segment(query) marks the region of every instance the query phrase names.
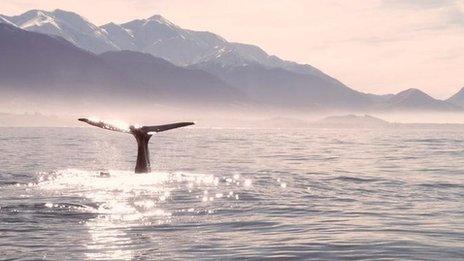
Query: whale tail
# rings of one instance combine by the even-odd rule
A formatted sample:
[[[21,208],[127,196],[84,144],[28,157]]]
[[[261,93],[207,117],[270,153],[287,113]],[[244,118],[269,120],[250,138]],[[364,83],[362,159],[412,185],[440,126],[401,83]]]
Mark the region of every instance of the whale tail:
[[[162,125],[148,126],[144,126],[140,128],[143,131],[147,133],[152,132],[161,132],[173,129],[187,126],[195,124],[192,122],[179,122],[177,123],[168,124]]]
[[[99,120],[83,118],[79,118],[78,120],[89,124],[93,126],[99,127],[105,129],[120,132],[133,134],[133,131],[138,130],[145,133],[156,132],[161,132],[173,129],[187,126],[195,124],[192,122],[181,122],[169,124],[149,126],[135,127],[131,125],[126,125],[118,123],[106,122]]]
[[[160,132],[187,126],[195,124],[192,122],[181,122],[169,124],[161,125],[148,126],[136,127],[131,125],[129,126],[122,124],[105,122],[98,120],[83,118],[79,118],[78,120],[89,124],[98,127],[109,130],[114,131],[131,134],[136,138],[138,146],[138,150],[137,159],[135,170],[136,173],[147,173],[151,171],[150,162],[150,157],[148,147],[148,143],[153,134],[149,133]]]

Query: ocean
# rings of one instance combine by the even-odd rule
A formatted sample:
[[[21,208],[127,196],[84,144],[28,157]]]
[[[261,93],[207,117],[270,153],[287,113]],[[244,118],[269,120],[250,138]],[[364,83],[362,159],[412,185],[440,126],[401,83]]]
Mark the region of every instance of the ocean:
[[[370,259],[399,260],[464,260],[464,129],[443,126],[423,128],[354,129],[215,129],[187,128],[157,134],[149,141],[153,172],[148,174],[134,174],[137,144],[130,135],[93,128],[0,128],[0,259],[93,260],[252,259],[296,259],[349,260]]]

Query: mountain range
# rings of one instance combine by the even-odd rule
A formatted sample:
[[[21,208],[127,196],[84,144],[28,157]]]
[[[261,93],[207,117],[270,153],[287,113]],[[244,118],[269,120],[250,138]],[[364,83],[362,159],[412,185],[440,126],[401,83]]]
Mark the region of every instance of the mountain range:
[[[182,102],[197,103],[212,102],[220,103],[225,102],[244,101],[245,97],[240,91],[233,87],[228,85],[215,76],[200,70],[188,69],[176,66],[160,58],[147,54],[128,51],[108,52],[98,55],[76,47],[64,39],[43,34],[26,31],[5,23],[0,23],[0,84],[3,90],[28,96],[31,92],[39,96],[51,97],[57,99],[75,98],[86,99],[93,99],[98,101],[116,99],[122,100],[130,98],[140,101],[153,102]]]
[[[0,74],[0,84],[18,90],[31,91],[32,85],[39,93],[71,94],[84,97],[91,95],[112,93],[111,97],[145,99],[181,102],[187,101],[229,103],[251,103],[268,106],[319,109],[383,110],[461,110],[464,105],[464,90],[446,101],[437,100],[417,89],[410,89],[394,95],[375,95],[358,92],[310,65],[299,64],[270,55],[256,45],[229,42],[217,34],[184,29],[158,15],[121,24],[112,23],[96,26],[78,14],[57,9],[53,11],[32,10],[17,16],[0,16],[0,56]]]

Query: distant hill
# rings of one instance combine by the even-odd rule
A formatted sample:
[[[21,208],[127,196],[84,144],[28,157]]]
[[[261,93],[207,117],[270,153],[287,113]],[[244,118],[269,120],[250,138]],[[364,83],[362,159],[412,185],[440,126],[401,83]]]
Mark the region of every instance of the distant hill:
[[[459,106],[464,107],[464,87],[463,87],[455,94],[448,99],[446,101],[455,105]]]
[[[422,91],[417,89],[408,89],[397,94],[388,99],[385,104],[385,109],[394,110],[405,110],[438,111],[458,111],[463,109],[460,107],[445,101],[435,99]]]
[[[386,127],[391,124],[387,121],[368,115],[361,116],[357,115],[341,115],[339,116],[330,116],[315,122],[316,125],[328,127],[338,127],[361,128],[382,127]]]

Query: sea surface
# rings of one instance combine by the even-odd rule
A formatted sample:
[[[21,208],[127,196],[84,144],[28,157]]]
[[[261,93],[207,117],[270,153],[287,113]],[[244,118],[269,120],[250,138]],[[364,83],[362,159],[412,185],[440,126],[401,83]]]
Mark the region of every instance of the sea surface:
[[[0,259],[96,260],[249,259],[307,259],[344,260],[367,259],[402,260],[464,260],[464,129],[444,127],[437,128],[391,129],[216,129],[184,128],[154,135],[150,144],[153,172],[149,174],[133,174],[136,152],[135,139],[129,135],[92,128],[0,128]]]

